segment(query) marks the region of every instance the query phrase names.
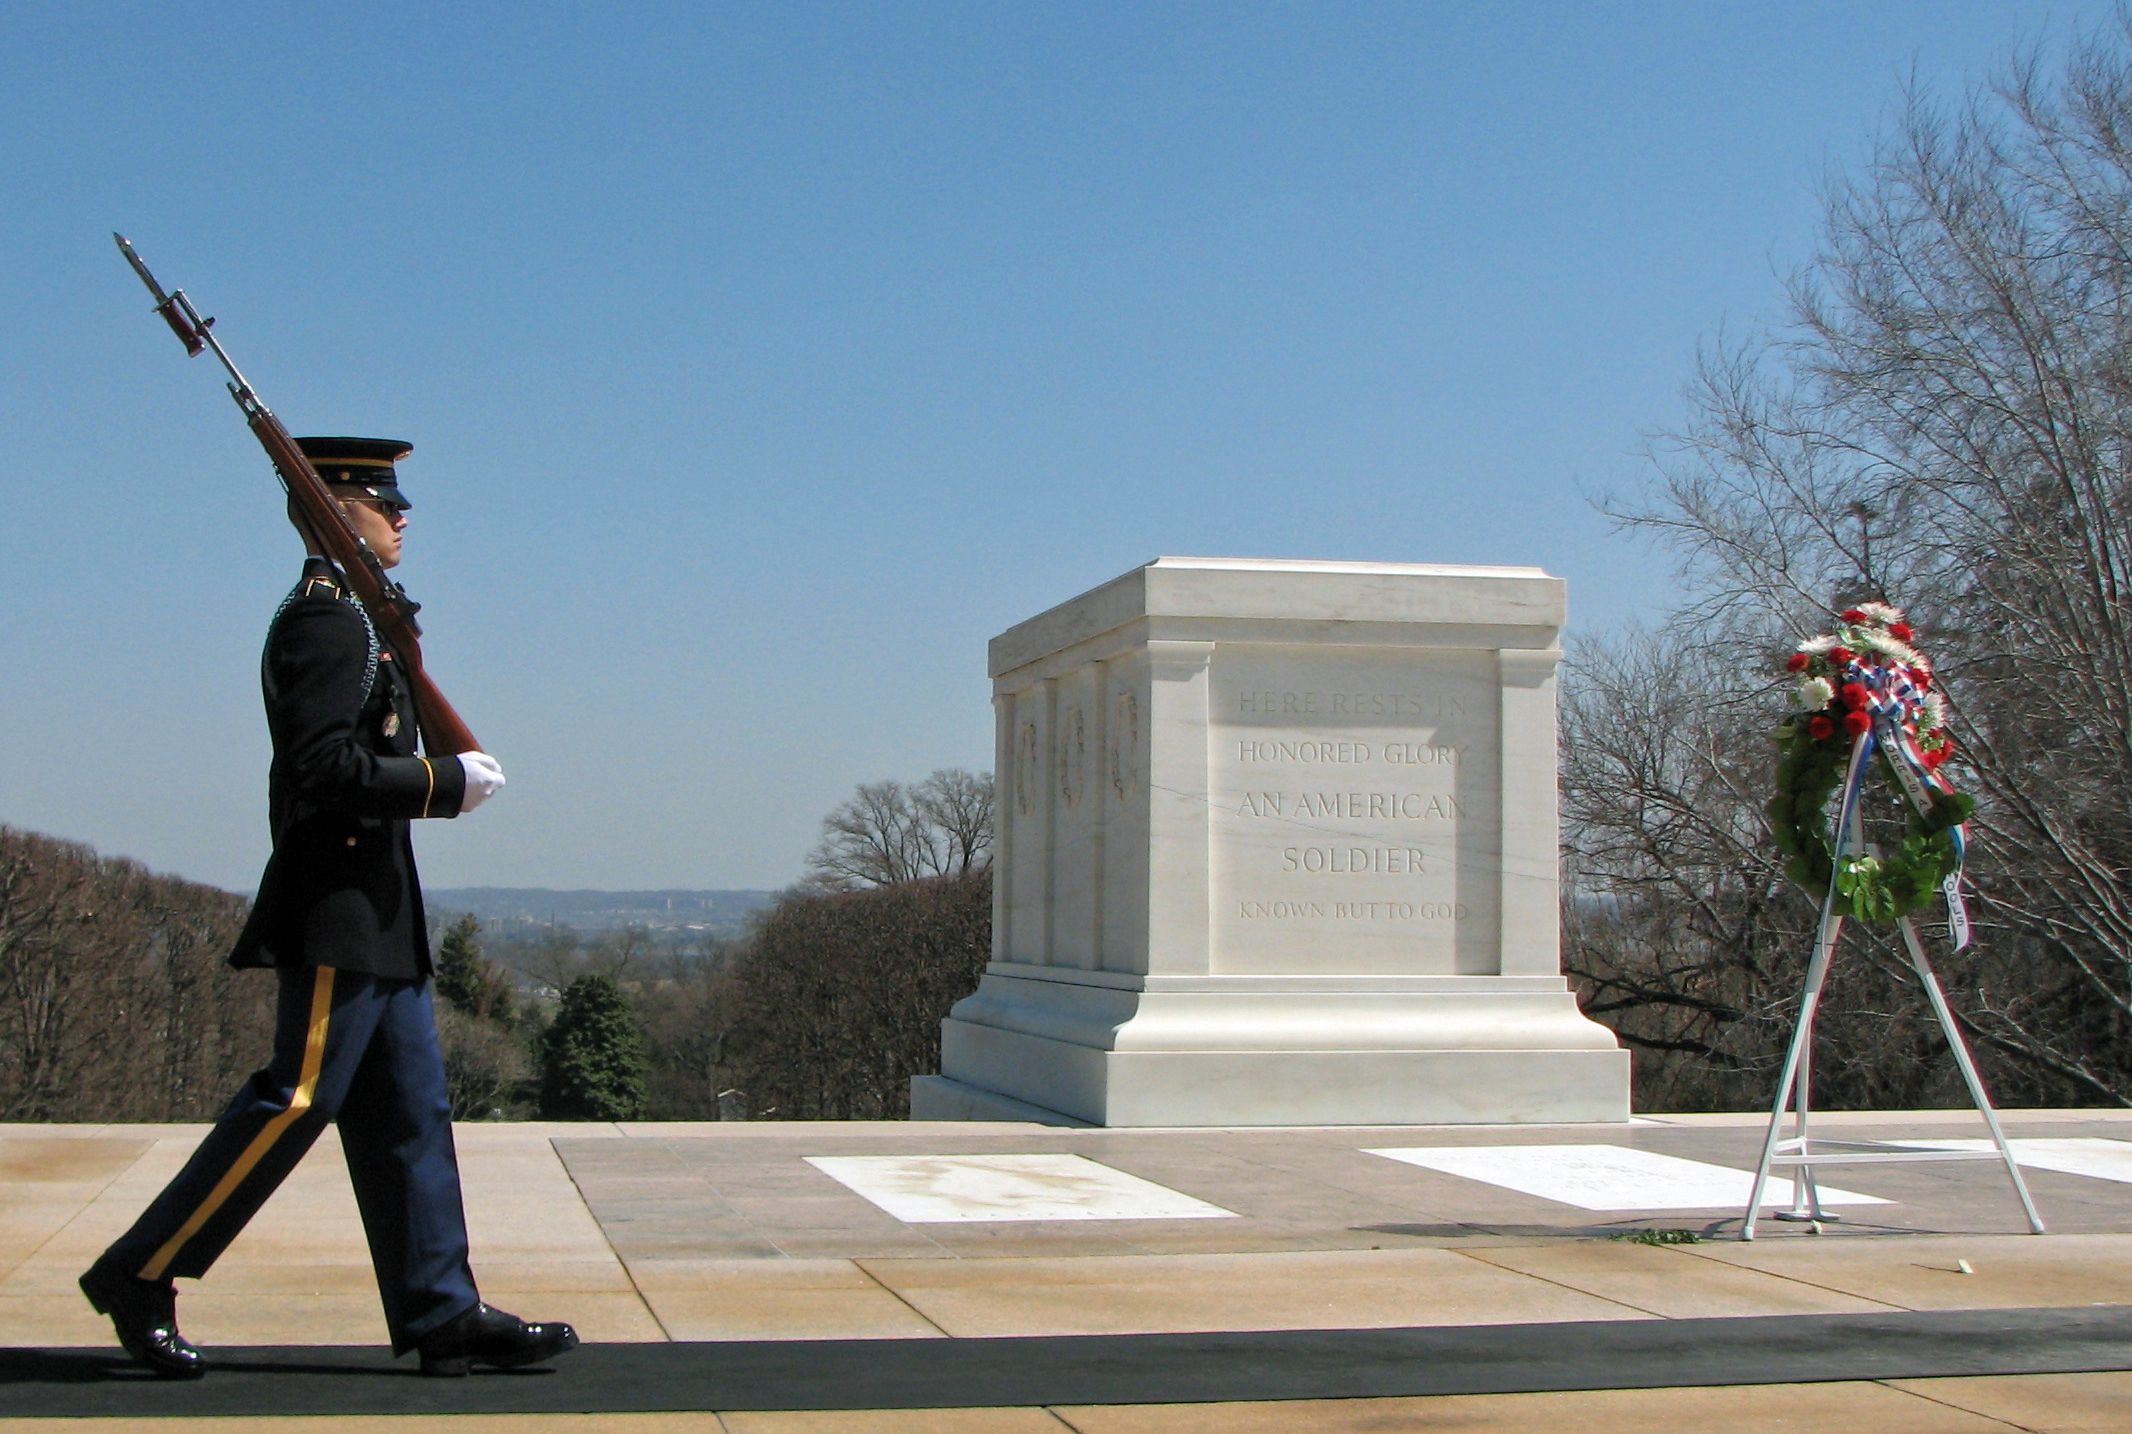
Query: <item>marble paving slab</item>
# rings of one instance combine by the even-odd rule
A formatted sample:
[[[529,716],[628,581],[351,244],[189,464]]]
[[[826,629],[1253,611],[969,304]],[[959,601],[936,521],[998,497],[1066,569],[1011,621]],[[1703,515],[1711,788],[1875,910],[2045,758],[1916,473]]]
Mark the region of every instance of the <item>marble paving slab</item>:
[[[1752,1190],[1753,1172],[1643,1150],[1592,1144],[1376,1148],[1368,1153],[1595,1212],[1743,1208]],[[1820,1184],[1821,1203],[1862,1205],[1891,1203],[1880,1198]],[[1785,1175],[1769,1181],[1764,1206],[1790,1203],[1792,1181]]]
[[[893,1216],[908,1223],[1234,1218],[1234,1213],[1081,1156],[1057,1154],[986,1154],[949,1156],[806,1157],[810,1163]]]
[[[2132,1142],[2106,1138],[2081,1137],[2077,1138],[2019,1138],[2008,1141],[2018,1165],[2132,1185]],[[1978,1151],[1995,1151],[1993,1142],[1983,1137],[1940,1140],[1892,1142],[1908,1148]]]

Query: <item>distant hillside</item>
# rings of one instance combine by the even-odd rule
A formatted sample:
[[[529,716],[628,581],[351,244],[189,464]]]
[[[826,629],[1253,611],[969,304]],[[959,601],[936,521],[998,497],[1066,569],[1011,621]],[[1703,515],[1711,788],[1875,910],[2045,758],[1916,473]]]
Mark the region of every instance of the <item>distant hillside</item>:
[[[773,904],[777,893],[757,890],[668,890],[622,891],[476,887],[472,888],[427,888],[424,902],[433,916],[470,915],[502,934],[514,928],[563,926],[589,935],[634,926],[655,930],[682,930],[729,936],[742,934],[749,914]]]
[[[0,1056],[0,1121],[153,1122],[211,1120],[270,1043],[275,986],[234,971],[224,961],[246,919],[246,899],[209,886],[149,872],[130,859],[101,856],[87,845],[0,826]]]

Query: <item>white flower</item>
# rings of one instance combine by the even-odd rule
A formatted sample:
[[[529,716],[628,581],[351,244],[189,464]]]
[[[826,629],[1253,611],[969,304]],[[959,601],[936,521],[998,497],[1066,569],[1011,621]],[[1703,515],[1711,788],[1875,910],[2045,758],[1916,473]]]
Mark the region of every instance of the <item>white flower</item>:
[[[1841,644],[1837,636],[1830,634],[1824,634],[1799,643],[1797,650],[1810,656],[1819,656],[1824,655]]]
[[[1923,665],[1923,658],[1916,650],[1881,631],[1873,629],[1858,629],[1858,639],[1862,645],[1893,659],[1900,665],[1915,667]]]
[[[1870,602],[1860,604],[1857,609],[1867,620],[1887,626],[1906,621],[1905,615],[1902,609],[1883,603]]]
[[[1810,677],[1800,683],[1797,692],[1797,702],[1803,710],[1816,711],[1827,706],[1834,698],[1834,688],[1826,678]]]
[[[1927,693],[1924,704],[1922,729],[1927,732],[1934,731],[1945,725],[1947,716],[1945,700],[1937,690]]]

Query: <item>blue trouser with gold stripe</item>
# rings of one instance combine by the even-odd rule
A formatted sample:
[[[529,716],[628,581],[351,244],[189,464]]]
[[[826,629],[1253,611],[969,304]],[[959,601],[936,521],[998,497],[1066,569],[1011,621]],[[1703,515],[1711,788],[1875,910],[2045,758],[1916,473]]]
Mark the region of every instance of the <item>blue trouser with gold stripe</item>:
[[[329,1121],[338,1125],[395,1351],[405,1352],[430,1330],[476,1303],[444,1074],[428,982],[384,979],[322,967],[281,969],[274,1050],[269,1064],[250,1078],[178,1175],[108,1252],[123,1268],[145,1279],[202,1276],[295,1166]]]

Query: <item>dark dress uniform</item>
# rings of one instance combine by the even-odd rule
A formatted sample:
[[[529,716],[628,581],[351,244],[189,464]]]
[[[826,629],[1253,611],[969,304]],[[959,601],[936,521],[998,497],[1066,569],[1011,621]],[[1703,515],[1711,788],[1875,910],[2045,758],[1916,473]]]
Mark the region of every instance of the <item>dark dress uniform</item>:
[[[409,829],[413,819],[458,815],[466,779],[458,759],[417,756],[416,712],[403,666],[329,564],[314,557],[269,627],[261,676],[274,751],[269,804],[275,844],[253,910],[230,960],[237,966],[275,968],[280,986],[273,1056],[242,1088],[185,1167],[105,1258],[142,1281],[203,1275],[331,1121],[339,1128],[396,1354],[476,1304],[444,1076],[429,992],[431,956]]]

